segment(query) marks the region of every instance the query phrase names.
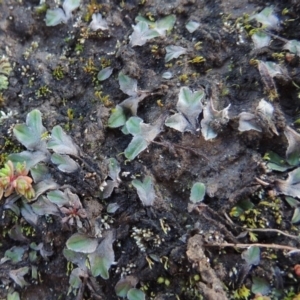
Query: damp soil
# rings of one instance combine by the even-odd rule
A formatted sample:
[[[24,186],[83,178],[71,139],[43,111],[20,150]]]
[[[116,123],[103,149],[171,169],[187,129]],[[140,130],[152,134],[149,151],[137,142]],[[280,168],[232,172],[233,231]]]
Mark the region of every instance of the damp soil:
[[[299,254],[288,255],[286,250],[261,247],[261,260],[257,266],[248,267],[241,255],[243,249],[232,247],[210,247],[206,245],[218,243],[243,244],[253,243],[244,228],[277,229],[295,236],[299,235],[299,227],[291,222],[293,210],[283,198],[271,196],[272,187],[263,187],[255,178],[266,178],[271,182],[272,178],[284,175],[266,171],[263,155],[270,150],[284,156],[288,143],[282,131],[286,124],[293,124],[299,108],[300,64],[297,56],[291,61],[282,56],[280,62],[287,70],[293,81],[287,82],[276,81],[278,96],[273,102],[277,116],[275,122],[279,135],[275,135],[267,128],[262,132],[250,131],[238,132],[238,115],[242,112],[253,112],[261,99],[269,99],[257,67],[251,60],[278,61],[276,54],[282,53],[283,40],[274,39],[269,46],[255,51],[250,37],[236,26],[238,18],[261,10],[269,5],[274,5],[276,13],[280,16],[280,30],[275,33],[287,40],[299,39],[299,22],[300,7],[297,1],[268,1],[227,0],[113,1],[84,2],[68,23],[52,27],[45,26],[44,14],[38,14],[35,9],[39,4],[37,0],[17,1],[1,0],[0,5],[0,54],[5,55],[13,65],[8,88],[1,93],[1,110],[7,113],[13,111],[13,115],[2,122],[0,142],[1,154],[21,151],[22,147],[11,134],[15,123],[23,123],[31,110],[38,109],[42,112],[44,127],[51,128],[55,125],[61,125],[90,160],[90,166],[82,165],[82,171],[69,175],[55,172],[55,180],[61,185],[69,185],[79,196],[91,222],[98,216],[108,217],[116,238],[114,243],[115,263],[110,269],[107,281],[101,278],[82,279],[84,288],[79,295],[68,294],[70,269],[63,254],[66,241],[77,229],[65,226],[57,216],[41,216],[38,225],[27,232],[26,241],[13,241],[8,233],[18,223],[27,228],[31,227],[24,219],[5,209],[3,198],[0,208],[0,258],[13,246],[44,243],[54,253],[46,260],[41,257],[35,262],[38,272],[38,279],[32,279],[29,274],[24,277],[29,284],[21,289],[9,276],[9,272],[31,264],[27,256],[15,264],[8,261],[0,265],[0,299],[5,299],[9,290],[13,289],[19,292],[21,299],[116,299],[115,286],[122,276],[131,274],[138,279],[137,287],[144,291],[147,299],[247,299],[237,295],[243,286],[251,290],[253,278],[264,278],[270,285],[269,299],[284,299],[289,292],[299,293],[299,280],[293,269],[300,259]],[[120,71],[137,80],[139,89],[154,92],[139,104],[137,115],[147,123],[152,123],[163,114],[171,114],[175,111],[180,87],[187,86],[194,90],[203,89],[212,100],[216,109],[221,110],[230,104],[228,125],[217,127],[218,137],[207,142],[201,134],[181,133],[166,126],[153,143],[133,161],[128,162],[122,154],[132,138],[107,126],[111,110],[127,97],[119,88],[118,75]],[[131,47],[128,40],[137,15],[150,16],[157,19],[172,14],[176,15],[175,28],[165,37],[152,39],[142,46]],[[116,158],[121,167],[121,183],[106,200],[101,197],[100,184],[107,176],[105,158]],[[153,206],[144,208],[131,184],[133,177],[142,178],[148,174],[155,182],[156,198]],[[299,241],[273,231],[256,232],[257,243],[283,245],[298,248]],[[84,17],[92,6],[104,15],[109,25],[109,31],[89,32]],[[189,202],[190,190],[194,182],[203,182],[207,188],[204,202],[190,209]],[[173,44],[188,48],[189,53],[165,65],[165,47]],[[244,220],[232,216],[231,211],[243,199],[249,199],[255,207]],[[142,240],[146,250],[140,248],[132,236],[135,229],[150,230],[155,238]],[[97,82],[97,72],[108,64],[113,68],[113,74],[103,82]],[[190,19],[199,22],[201,26],[192,34],[184,26]],[[109,203],[118,203],[119,209],[111,215],[106,210]],[[189,63],[194,56],[203,56],[205,61],[197,64]],[[162,79],[162,73],[170,70],[175,76],[171,79]],[[54,77],[54,70],[62,69],[62,78]],[[89,171],[92,167],[100,174],[97,178]],[[263,200],[275,205],[265,206],[259,203]],[[197,42],[201,42],[201,48],[193,47]],[[280,14],[287,7],[288,15]],[[255,293],[250,293],[249,299],[254,299]]]

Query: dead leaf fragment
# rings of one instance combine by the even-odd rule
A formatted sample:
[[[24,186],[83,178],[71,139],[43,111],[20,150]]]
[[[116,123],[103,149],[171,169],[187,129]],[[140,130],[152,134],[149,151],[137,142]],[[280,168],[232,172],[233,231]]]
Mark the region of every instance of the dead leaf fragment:
[[[279,135],[273,118],[275,109],[273,105],[269,102],[263,99],[259,103],[254,114],[247,112],[243,112],[239,114],[239,125],[238,130],[242,132],[250,130],[255,130],[261,132],[270,132],[268,133]]]
[[[30,270],[29,267],[23,267],[16,270],[10,270],[9,275],[10,278],[14,280],[14,282],[20,286],[22,289],[25,286],[29,285],[29,283],[25,281],[24,277],[29,271]]]
[[[222,128],[226,126],[229,120],[228,112],[230,107],[230,103],[225,109],[219,111],[214,108],[212,101],[212,99],[210,99],[210,100],[205,107],[203,111],[203,118],[201,121],[201,132],[205,140],[209,140],[215,138],[218,134],[218,132],[222,130]]]
[[[238,130],[242,132],[251,130],[255,130],[261,132],[262,130],[260,126],[259,126],[257,122],[256,117],[254,114],[246,112],[243,112],[239,114],[239,125]]]
[[[292,166],[299,165],[300,153],[300,135],[290,127],[288,126],[287,126],[284,131],[284,133],[288,141],[288,147],[286,153],[286,158],[289,164],[294,165]]]
[[[263,99],[259,102],[259,103],[256,109],[256,114],[261,124],[265,130],[270,131],[275,134],[278,135],[279,135],[278,130],[277,132],[276,126],[273,120],[274,112],[274,106],[269,102]]]
[[[278,179],[275,181],[275,186],[278,193],[279,194],[283,194],[289,196],[300,198],[300,168],[298,168],[294,170],[290,172],[289,171],[288,177],[286,180],[282,180]]]

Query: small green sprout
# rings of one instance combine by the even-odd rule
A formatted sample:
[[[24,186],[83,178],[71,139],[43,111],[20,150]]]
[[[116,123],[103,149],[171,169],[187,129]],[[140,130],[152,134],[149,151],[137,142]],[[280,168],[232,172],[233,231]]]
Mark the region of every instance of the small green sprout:
[[[200,41],[196,43],[195,44],[194,46],[195,50],[201,50],[202,48],[202,42]]]
[[[205,196],[206,188],[204,184],[200,182],[197,182],[193,184],[190,195],[190,201],[192,201],[193,203],[197,203],[202,202]]]
[[[279,96],[276,90],[274,89],[272,89],[268,91],[268,96],[270,100],[270,101],[274,101],[274,100],[278,99]]]
[[[183,74],[178,77],[181,82],[183,83],[187,83],[188,81],[189,75],[187,74]]]
[[[284,17],[286,15],[289,13],[289,9],[288,8],[284,8],[281,13]]]
[[[7,89],[9,84],[8,79],[5,75],[0,74],[0,90],[3,90]]]
[[[145,257],[149,267],[149,269],[152,269],[154,264],[154,262],[147,256]]]
[[[254,233],[250,231],[248,234],[249,234],[249,238],[251,242],[255,242],[254,243],[258,241],[257,234]]]
[[[248,289],[244,284],[242,287],[238,289],[234,292],[233,299],[248,299],[251,293],[250,289]]]
[[[157,280],[158,285],[159,284],[163,284],[165,280],[163,277],[159,277]]]
[[[158,52],[159,48],[159,46],[157,45],[152,45],[151,48],[151,53],[156,54]]]
[[[3,56],[0,59],[0,73],[6,76],[9,76],[12,70],[11,64],[10,63],[7,57]]]
[[[74,266],[72,262],[68,261],[67,262],[67,268],[66,275],[68,275],[69,276],[74,268]]]
[[[46,131],[40,135],[42,136],[40,137],[42,141],[48,141],[51,137],[51,136],[48,131]]]
[[[71,41],[73,40],[71,36],[66,36],[68,37],[64,38],[64,42],[67,43],[73,42]]]
[[[42,4],[42,0],[41,3],[37,6],[34,8],[35,13],[39,15],[44,15],[49,7],[48,4],[44,2]]]
[[[29,224],[25,224],[27,225],[22,226],[21,230],[23,234],[27,237],[34,237],[36,234],[35,228],[29,225]]]
[[[282,62],[285,60],[286,54],[283,52],[274,52],[272,55],[273,58]]]
[[[159,219],[160,223],[160,225],[165,235],[166,233],[166,236],[171,229],[170,226],[166,223],[164,219]]]
[[[272,215],[275,219],[276,224],[280,225],[282,222],[282,213],[281,208],[282,200],[281,202],[280,198],[272,198],[270,197],[265,200],[267,201],[261,201],[259,204],[259,206],[263,206],[267,207],[270,211]]]
[[[11,65],[7,57],[3,56],[0,59],[0,90],[4,90],[8,88],[9,83],[8,80],[8,76],[9,76],[12,69]]]
[[[94,74],[98,72],[99,71],[97,67],[96,68],[94,62],[92,58],[89,58],[87,63],[83,68],[84,72],[91,74]]]
[[[220,95],[221,97],[225,97],[225,96],[229,95],[230,92],[228,88],[225,84],[221,84]]]
[[[96,90],[94,94],[96,98],[97,98],[102,102],[105,107],[110,107],[114,104],[113,103],[110,99],[110,96],[108,95],[103,95],[103,92],[100,90]]]
[[[120,2],[120,7],[123,8],[125,7],[125,2],[126,1],[122,0]]]
[[[6,153],[2,153],[4,154],[0,154],[0,163],[1,165],[5,163],[7,160],[8,154]]]
[[[152,22],[156,21],[155,20],[155,19],[151,12],[147,12],[146,15],[148,19]]]
[[[198,56],[194,58],[193,59],[188,61],[189,63],[196,64],[201,63],[206,61],[206,59],[202,56]]]
[[[258,33],[264,32],[263,31],[264,28],[255,28],[257,27],[253,28],[249,31],[249,35],[252,36]]]
[[[166,256],[162,256],[160,259],[160,261],[163,265],[164,269],[167,270],[169,269],[169,258]]]
[[[111,64],[111,60],[104,57],[101,57],[100,64],[102,69],[109,67]]]
[[[75,51],[77,55],[81,54],[83,52],[84,48],[83,44],[79,43],[78,42],[75,46]]]
[[[70,121],[74,119],[74,110],[70,108],[68,108],[67,113],[68,118]]]

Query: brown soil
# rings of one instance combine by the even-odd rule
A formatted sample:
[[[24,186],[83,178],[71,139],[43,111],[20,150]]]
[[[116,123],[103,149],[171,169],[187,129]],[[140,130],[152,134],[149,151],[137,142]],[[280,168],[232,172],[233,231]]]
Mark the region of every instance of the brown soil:
[[[117,239],[113,244],[116,264],[110,268],[108,281],[99,277],[84,280],[84,287],[78,295],[68,294],[69,274],[63,251],[67,240],[77,229],[63,225],[59,216],[41,216],[34,228],[22,217],[5,208],[3,198],[0,207],[0,258],[14,245],[23,246],[43,242],[53,253],[47,261],[42,256],[34,263],[38,271],[38,280],[27,274],[24,279],[30,284],[21,289],[9,276],[9,271],[32,265],[26,251],[22,261],[15,264],[9,261],[0,265],[0,299],[6,299],[9,290],[17,290],[23,300],[44,299],[116,299],[115,286],[122,276],[131,274],[138,278],[137,288],[143,289],[148,299],[247,299],[236,295],[243,286],[251,290],[254,278],[265,278],[270,285],[269,299],[290,299],[299,292],[299,279],[292,270],[299,261],[299,254],[288,255],[285,249],[261,248],[261,259],[258,266],[248,267],[241,255],[243,248],[206,246],[217,243],[246,244],[253,243],[248,234],[240,235],[246,228],[277,229],[295,236],[299,236],[299,226],[291,223],[293,210],[281,196],[272,197],[272,183],[267,189],[257,182],[255,178],[263,178],[269,182],[276,178],[284,178],[285,173],[266,172],[263,155],[271,150],[284,157],[288,142],[283,133],[285,125],[295,122],[300,102],[296,85],[300,86],[298,56],[291,63],[284,58],[279,61],[274,54],[282,53],[283,40],[274,39],[268,47],[256,51],[247,32],[239,32],[236,25],[237,18],[260,11],[269,4],[273,4],[281,23],[277,34],[287,40],[298,39],[300,6],[296,1],[220,1],[181,0],[159,1],[101,1],[100,11],[109,22],[109,31],[86,35],[87,22],[79,20],[86,13],[89,2],[85,0],[68,23],[52,27],[45,26],[44,15],[34,12],[39,1],[31,0],[17,1],[1,0],[0,5],[0,53],[8,57],[14,68],[9,77],[9,86],[2,94],[2,110],[17,112],[2,123],[0,140],[2,164],[6,153],[22,151],[21,147],[12,134],[12,126],[19,122],[23,123],[31,109],[39,109],[43,115],[43,123],[47,129],[60,124],[89,158],[89,167],[83,166],[81,171],[70,175],[53,170],[56,182],[62,185],[69,185],[78,194],[92,224],[96,217],[110,215],[105,211],[109,203],[117,203],[121,207],[109,217]],[[216,109],[220,110],[231,104],[228,124],[220,128],[217,138],[207,142],[200,134],[181,133],[165,126],[163,131],[149,147],[131,162],[127,162],[123,154],[132,137],[106,125],[112,108],[127,98],[119,88],[118,75],[120,71],[137,80],[139,89],[153,91],[153,95],[146,98],[139,104],[138,115],[147,123],[151,123],[164,113],[170,114],[176,110],[177,96],[182,85],[195,90],[203,88],[211,97]],[[276,112],[275,125],[280,135],[275,135],[267,128],[261,132],[254,131],[238,132],[238,114],[244,111],[253,112],[261,99],[269,96],[256,66],[250,60],[271,60],[283,64],[292,80],[288,82],[276,80],[278,96],[273,103]],[[171,14],[177,15],[175,27],[165,38],[154,38],[141,47],[130,47],[129,39],[136,16],[149,14],[158,19]],[[108,199],[102,199],[99,185],[107,176],[105,158],[115,157],[121,165],[121,183]],[[149,175],[153,178],[157,197],[152,207],[143,207],[131,183],[132,177]],[[259,244],[275,244],[298,248],[299,241],[272,231],[255,232]],[[141,251],[132,237],[133,228],[150,230],[162,240],[159,246],[151,240],[145,241],[146,251]],[[204,182],[207,189],[204,201],[189,212],[189,196],[193,182]],[[190,49],[192,53],[172,61],[172,66],[165,67],[165,47],[172,43]],[[101,83],[94,80],[98,72],[87,72],[86,66],[93,64],[97,70],[108,60],[114,69],[112,76]],[[255,205],[244,221],[229,214],[239,201],[249,199]],[[8,233],[16,223],[31,229],[32,234],[26,234],[26,241],[13,241]],[[190,20],[197,20],[202,25],[193,33],[189,33],[184,26]],[[64,76],[59,81],[53,77],[53,70],[62,65]],[[194,56],[204,56],[205,63],[195,64],[187,62]],[[109,101],[102,101],[94,94],[100,88],[104,95],[109,95]],[[170,80],[162,79],[162,73],[170,70],[176,75]],[[98,170],[101,178],[89,177],[91,168]],[[37,91],[46,86],[51,91],[39,96]],[[194,48],[196,41],[202,42],[200,51]],[[80,39],[84,39],[83,50],[79,51]],[[163,230],[162,221],[170,230],[166,234]],[[250,293],[248,299],[256,299],[257,293]],[[280,15],[284,7],[290,12],[286,15]],[[185,82],[179,77],[187,73],[188,78]],[[264,206],[261,201],[267,201],[274,206]],[[158,278],[163,278],[165,283],[158,284]],[[75,116],[70,118],[70,108]],[[157,46],[157,51],[153,53],[153,46]]]

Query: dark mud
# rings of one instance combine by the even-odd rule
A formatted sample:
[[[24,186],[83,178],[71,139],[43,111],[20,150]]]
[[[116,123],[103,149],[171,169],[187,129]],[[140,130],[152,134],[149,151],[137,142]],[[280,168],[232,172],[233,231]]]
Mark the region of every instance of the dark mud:
[[[8,57],[14,68],[9,77],[9,86],[1,95],[1,110],[15,114],[2,122],[0,142],[2,165],[6,154],[20,151],[21,147],[11,134],[13,125],[24,121],[28,112],[36,108],[42,112],[45,128],[61,125],[89,158],[89,166],[83,166],[80,172],[68,176],[55,171],[55,179],[59,184],[72,186],[86,209],[91,223],[98,215],[107,216],[106,210],[108,203],[118,203],[120,207],[110,218],[112,227],[116,233],[114,247],[116,264],[111,267],[108,281],[98,277],[89,284],[85,283],[85,288],[78,297],[68,293],[70,271],[63,253],[66,241],[77,229],[62,225],[59,217],[40,217],[37,227],[33,228],[22,218],[1,206],[0,210],[1,256],[14,245],[26,245],[43,242],[53,253],[46,261],[42,256],[35,262],[39,278],[24,277],[30,284],[22,289],[9,278],[9,270],[31,265],[27,257],[16,264],[8,262],[0,265],[0,298],[5,299],[9,290],[13,289],[19,292],[21,299],[118,299],[114,289],[121,276],[132,274],[138,279],[137,287],[142,289],[148,299],[260,299],[254,291],[247,298],[238,293],[244,288],[251,290],[253,278],[264,278],[270,285],[268,299],[291,299],[299,292],[299,279],[292,270],[299,261],[299,254],[287,255],[286,250],[261,247],[261,260],[258,266],[247,266],[241,256],[242,249],[232,247],[220,248],[203,246],[216,243],[247,244],[254,242],[248,235],[239,236],[246,228],[259,229],[278,229],[295,236],[299,236],[299,226],[291,223],[293,211],[283,197],[273,197],[269,192],[273,187],[264,188],[255,178],[267,178],[270,182],[281,174],[267,173],[262,156],[271,150],[284,157],[288,142],[283,133],[284,128],[296,120],[299,107],[300,66],[298,56],[288,62],[284,55],[279,62],[274,54],[282,53],[283,41],[276,39],[267,47],[256,51],[246,31],[240,32],[236,25],[237,18],[260,11],[269,4],[274,5],[281,22],[278,35],[285,39],[298,39],[300,5],[295,1],[216,1],[99,1],[99,10],[108,21],[109,31],[92,33],[87,31],[87,23],[80,19],[86,15],[89,3],[85,1],[67,24],[50,27],[45,26],[44,15],[35,12],[38,1],[15,1],[1,0],[0,5],[0,53]],[[206,142],[202,135],[183,134],[167,127],[147,149],[131,162],[126,162],[122,154],[132,138],[117,129],[109,129],[107,124],[112,108],[127,98],[119,88],[118,75],[120,71],[137,80],[139,89],[154,92],[140,103],[137,114],[147,123],[153,123],[161,114],[174,112],[180,87],[187,86],[193,89],[204,89],[219,111],[230,104],[229,123],[219,128],[217,138]],[[263,132],[250,131],[238,132],[238,114],[244,111],[253,112],[262,98],[269,99],[257,67],[250,60],[271,60],[283,64],[292,80],[287,82],[276,80],[278,96],[274,101],[277,136],[265,125]],[[130,47],[129,40],[135,16],[148,14],[158,19],[171,14],[176,15],[176,24],[171,33],[163,38],[154,38],[141,47]],[[129,176],[122,175],[120,184],[108,199],[102,199],[99,186],[107,175],[105,158],[115,157],[121,165],[121,172],[130,172]],[[157,198],[152,207],[143,207],[131,183],[132,177],[149,175],[154,179]],[[298,248],[298,240],[270,231],[256,232],[257,243],[283,245]],[[198,181],[203,182],[207,189],[203,203],[189,213],[188,206],[191,186]],[[174,43],[189,49],[189,53],[167,67],[164,60],[165,47]],[[147,251],[142,251],[131,236],[135,228],[149,230],[161,243],[155,243],[153,239],[143,241]],[[243,199],[249,199],[255,206],[244,219],[232,217],[230,211]],[[26,236],[26,241],[14,241],[7,235],[16,223],[32,228]],[[109,64],[114,70],[112,76],[102,83],[96,80],[98,71]],[[202,25],[193,33],[189,33],[184,26],[190,20],[197,20]],[[188,63],[194,56],[204,56],[205,62],[197,64]],[[162,79],[162,73],[170,69],[175,76],[169,80]],[[59,67],[62,72],[61,79],[52,75]],[[88,176],[92,169],[98,170],[99,177]],[[194,48],[195,42],[201,42],[201,49]],[[280,15],[284,8],[288,9],[288,15]],[[268,207],[260,202],[271,203]]]

